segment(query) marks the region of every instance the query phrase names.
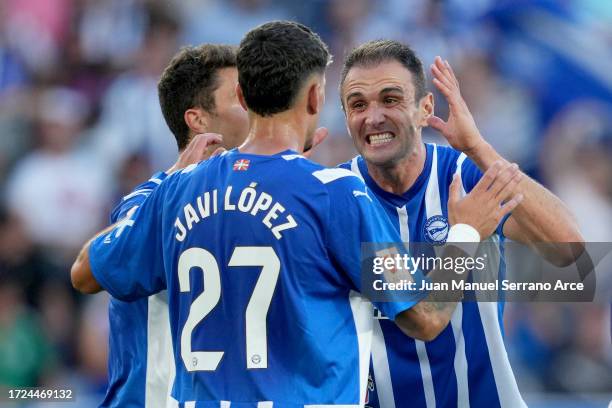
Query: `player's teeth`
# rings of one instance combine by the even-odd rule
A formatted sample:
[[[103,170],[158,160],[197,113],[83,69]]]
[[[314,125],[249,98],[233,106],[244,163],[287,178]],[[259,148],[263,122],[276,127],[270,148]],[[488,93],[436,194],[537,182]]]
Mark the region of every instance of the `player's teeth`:
[[[387,133],[383,133],[369,136],[369,140],[371,145],[377,145],[389,142],[393,139],[393,137],[391,133],[385,132]]]

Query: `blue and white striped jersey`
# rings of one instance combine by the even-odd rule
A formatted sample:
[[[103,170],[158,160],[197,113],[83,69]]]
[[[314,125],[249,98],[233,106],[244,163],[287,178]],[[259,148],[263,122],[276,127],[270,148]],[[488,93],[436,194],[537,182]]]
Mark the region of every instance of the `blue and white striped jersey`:
[[[361,242],[398,242],[400,237],[378,202],[370,198],[362,181],[351,172],[343,169],[327,169],[289,151],[270,156],[243,154],[234,149],[222,155],[189,167],[168,177],[140,206],[129,221],[93,241],[90,248],[90,262],[97,281],[116,298],[132,300],[167,289],[176,373],[172,396],[185,407],[272,407],[335,406],[358,407],[364,403],[373,322],[371,304],[361,298]],[[405,302],[375,304],[385,315],[393,319],[400,312],[413,306],[425,294],[415,293],[414,298]]]
[[[109,307],[109,341],[108,372],[109,382],[105,398],[101,404],[100,408],[161,408],[179,406],[169,397],[174,376],[174,368],[166,292],[164,291],[146,298],[126,303],[111,296]],[[124,197],[111,213],[111,224],[121,220],[129,223],[134,212],[166,177],[165,173],[157,173],[146,182],[136,187],[133,192]]]
[[[436,407],[505,407],[512,408],[525,406],[513,375],[503,341],[502,302],[466,302],[459,304],[448,327],[434,341],[424,342],[408,338],[389,320],[375,318],[372,352],[372,378],[368,405],[384,408],[415,407],[431,408]],[[364,159],[360,156],[340,165],[360,175],[370,189],[378,198],[404,242],[444,243],[448,230],[447,212],[448,190],[454,174],[458,173],[462,180],[463,194],[473,188],[483,174],[464,154],[448,147],[426,144],[427,157],[423,171],[410,189],[402,195],[396,195],[382,190],[370,176]],[[493,254],[499,261],[499,273],[504,274],[502,222],[492,240],[499,242],[499,253]]]

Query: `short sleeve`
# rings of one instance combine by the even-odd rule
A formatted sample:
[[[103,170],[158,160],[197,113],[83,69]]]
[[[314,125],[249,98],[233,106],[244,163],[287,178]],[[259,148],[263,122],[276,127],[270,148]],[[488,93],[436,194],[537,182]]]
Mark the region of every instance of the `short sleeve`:
[[[157,189],[139,205],[131,207],[124,218],[117,222],[111,231],[98,237],[92,241],[89,250],[90,263],[94,277],[101,286],[113,296],[121,300],[130,301],[151,295],[166,288],[164,271],[161,220],[161,189]]]
[[[116,222],[126,216],[128,211],[137,206],[140,206],[145,200],[161,183],[167,176],[165,172],[157,172],[150,179],[134,188],[129,194],[125,195],[113,210],[112,209],[110,220],[111,224]]]
[[[362,256],[362,243],[396,243],[403,248],[399,234],[393,226],[381,205],[374,195],[359,178],[353,175],[329,184],[328,190],[330,197],[330,219],[327,235],[328,250],[333,262],[348,276],[355,289],[367,296],[361,274]],[[391,319],[395,319],[397,314],[412,307],[427,295],[419,292],[412,295],[410,301],[399,301],[381,302],[373,301],[375,306]]]

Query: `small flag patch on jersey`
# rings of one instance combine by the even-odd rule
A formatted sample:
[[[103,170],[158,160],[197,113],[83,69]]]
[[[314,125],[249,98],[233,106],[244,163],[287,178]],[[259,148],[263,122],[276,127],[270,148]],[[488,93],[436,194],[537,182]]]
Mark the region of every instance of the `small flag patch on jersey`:
[[[239,159],[241,160],[236,160],[234,164],[233,165],[233,170],[236,171],[244,171],[248,170],[250,164],[250,160],[244,159]]]

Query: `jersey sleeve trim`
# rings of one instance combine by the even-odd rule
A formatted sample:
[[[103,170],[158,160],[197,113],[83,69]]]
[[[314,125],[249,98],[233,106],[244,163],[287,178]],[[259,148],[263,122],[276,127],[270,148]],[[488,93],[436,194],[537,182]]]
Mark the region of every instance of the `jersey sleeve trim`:
[[[336,180],[346,177],[354,177],[359,178],[359,176],[349,170],[341,168],[331,168],[329,169],[324,169],[313,172],[312,175],[324,184],[327,184]]]

